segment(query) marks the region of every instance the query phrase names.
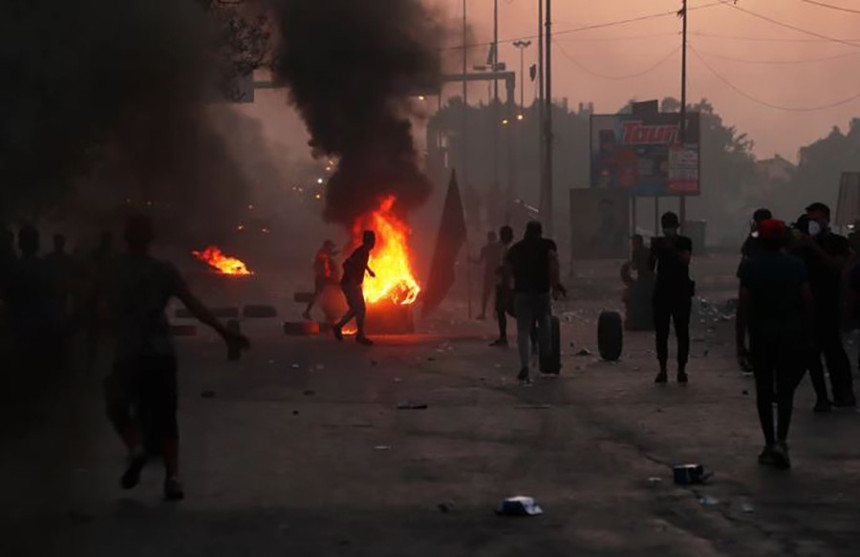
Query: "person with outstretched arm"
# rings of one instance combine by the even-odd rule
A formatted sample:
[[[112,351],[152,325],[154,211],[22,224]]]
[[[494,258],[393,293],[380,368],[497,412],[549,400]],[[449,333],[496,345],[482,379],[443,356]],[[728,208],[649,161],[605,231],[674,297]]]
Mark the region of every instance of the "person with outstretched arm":
[[[355,317],[357,329],[356,342],[368,346],[374,343],[365,335],[365,328],[366,306],[362,287],[365,275],[376,276],[372,269],[368,266],[370,253],[375,246],[375,234],[371,229],[363,232],[363,242],[350,256],[343,264],[343,275],[341,281],[341,287],[346,298],[349,308],[348,312],[333,327],[333,334],[338,341],[343,341],[342,328]]]
[[[172,297],[177,297],[198,320],[214,329],[231,348],[247,349],[251,346],[247,338],[226,328],[191,291],[175,267],[170,263],[156,259],[148,253],[154,237],[153,225],[148,218],[140,216],[128,220],[125,230],[126,252],[112,263],[105,273],[108,300],[116,341],[116,353],[113,369],[105,381],[107,414],[129,452],[128,465],[121,479],[123,489],[132,489],[138,484],[142,470],[152,454],[162,454],[165,469],[164,496],[166,500],[179,500],[185,496],[179,477],[179,442],[177,412],[177,360],[165,308]]]

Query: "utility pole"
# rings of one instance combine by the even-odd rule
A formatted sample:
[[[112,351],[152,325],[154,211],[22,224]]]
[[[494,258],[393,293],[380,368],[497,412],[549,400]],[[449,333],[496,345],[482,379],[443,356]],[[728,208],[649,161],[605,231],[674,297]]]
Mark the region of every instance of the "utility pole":
[[[464,79],[462,89],[463,105],[462,110],[461,157],[461,171],[462,181],[465,186],[468,180],[467,164],[468,154],[468,142],[467,138],[468,128],[468,120],[467,83]],[[467,0],[463,0],[462,38],[463,42],[462,72],[464,76],[467,74],[468,53],[467,40],[468,33],[467,18]]]
[[[538,136],[538,183],[540,202],[543,203],[544,173],[544,64],[544,19],[543,10],[544,0],[538,0],[538,67],[537,71],[538,89],[538,120],[537,124]]]
[[[552,38],[552,23],[551,4],[552,0],[546,0],[545,43],[545,104],[544,171],[544,182],[540,209],[548,237],[554,236],[553,193],[553,143],[552,120],[552,52],[551,46]]]
[[[499,126],[502,124],[499,116],[499,100],[498,81],[494,79],[493,82],[493,129],[493,175],[496,186],[499,186],[498,168],[498,146]],[[498,72],[498,0],[494,0],[494,30],[491,62],[493,72]]]
[[[520,104],[521,108],[520,111],[521,116],[524,112],[524,86],[525,82],[524,63],[524,50],[530,46],[531,42],[530,40],[523,41],[519,40],[513,43],[513,46],[520,50],[520,83],[521,87]]]
[[[687,45],[688,11],[688,0],[682,0],[682,7],[681,11],[682,23],[682,60],[681,83],[681,97],[680,120],[679,136],[682,150],[686,150],[687,104],[686,94],[687,80]],[[680,221],[682,231],[686,224],[686,197],[683,192],[680,197],[679,205]]]

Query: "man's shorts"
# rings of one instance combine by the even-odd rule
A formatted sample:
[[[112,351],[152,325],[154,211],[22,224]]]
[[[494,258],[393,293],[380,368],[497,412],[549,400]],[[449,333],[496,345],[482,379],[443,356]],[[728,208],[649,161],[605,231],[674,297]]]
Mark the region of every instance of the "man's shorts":
[[[116,428],[121,430],[133,422],[142,428],[147,444],[168,438],[178,437],[177,404],[177,363],[175,357],[171,356],[144,356],[129,360],[116,362],[111,373],[104,381],[107,413]]]

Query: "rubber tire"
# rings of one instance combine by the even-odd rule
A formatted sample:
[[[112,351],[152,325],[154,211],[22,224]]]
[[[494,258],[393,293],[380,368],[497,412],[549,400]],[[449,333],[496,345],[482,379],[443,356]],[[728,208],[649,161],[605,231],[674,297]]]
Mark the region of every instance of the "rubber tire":
[[[549,343],[550,353],[539,352],[539,368],[541,373],[556,375],[560,373],[562,365],[561,360],[560,325],[559,319],[555,316],[551,316],[550,320]]]
[[[610,311],[604,311],[599,315],[598,326],[598,349],[601,359],[608,361],[618,361],[621,356],[623,348],[623,321],[621,316],[618,312]]]

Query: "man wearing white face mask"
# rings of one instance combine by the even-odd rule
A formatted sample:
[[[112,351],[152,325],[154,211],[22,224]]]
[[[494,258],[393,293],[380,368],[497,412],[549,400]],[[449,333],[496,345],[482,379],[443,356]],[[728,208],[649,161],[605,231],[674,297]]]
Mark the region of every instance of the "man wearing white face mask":
[[[822,356],[826,362],[832,389],[832,404],[838,407],[851,407],[855,406],[850,362],[844,348],[841,333],[841,317],[840,300],[842,271],[850,256],[850,244],[845,238],[830,231],[830,208],[822,203],[814,203],[805,209],[808,220],[808,235],[801,235],[797,242],[801,254],[807,267],[815,308],[816,346],[809,363],[810,375],[817,395],[816,412],[830,412],[831,402],[824,377]]]

